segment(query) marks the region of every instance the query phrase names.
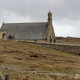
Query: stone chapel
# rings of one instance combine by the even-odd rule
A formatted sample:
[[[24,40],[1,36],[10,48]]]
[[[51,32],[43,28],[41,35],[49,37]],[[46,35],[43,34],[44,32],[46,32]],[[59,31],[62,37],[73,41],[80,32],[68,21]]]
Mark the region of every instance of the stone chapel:
[[[0,29],[0,39],[7,40],[23,40],[27,41],[31,42],[29,41],[34,42],[40,42],[55,43],[56,41],[55,34],[52,22],[52,14],[49,10],[48,15],[48,21],[46,22],[42,22],[28,23],[3,23]]]

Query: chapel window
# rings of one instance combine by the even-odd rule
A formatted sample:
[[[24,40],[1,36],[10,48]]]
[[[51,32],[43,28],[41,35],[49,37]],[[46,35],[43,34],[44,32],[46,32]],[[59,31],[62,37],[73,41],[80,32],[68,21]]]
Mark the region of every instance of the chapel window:
[[[8,38],[10,40],[14,39],[15,38],[11,35],[9,35]]]
[[[5,33],[3,33],[2,38],[3,39],[5,35]]]

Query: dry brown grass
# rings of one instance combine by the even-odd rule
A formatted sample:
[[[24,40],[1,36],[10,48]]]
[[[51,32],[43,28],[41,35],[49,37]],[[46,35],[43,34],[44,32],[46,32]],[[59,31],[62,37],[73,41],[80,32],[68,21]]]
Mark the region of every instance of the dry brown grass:
[[[72,44],[80,44],[80,38],[60,38],[62,39],[57,39],[58,44],[59,43],[63,43]]]
[[[29,70],[44,71],[56,73],[61,73],[70,74],[74,76],[77,72],[78,73],[80,74],[80,56],[73,54],[59,51],[54,49],[43,47],[39,45],[27,43],[18,42],[14,41],[6,41],[0,40],[0,65],[2,65],[2,67],[0,67],[0,69],[3,74],[3,75],[8,74],[10,74],[11,78],[11,80],[71,80],[71,77],[54,76],[48,75],[49,74],[45,74],[29,73],[23,71],[25,70]],[[21,69],[22,71],[19,70]]]

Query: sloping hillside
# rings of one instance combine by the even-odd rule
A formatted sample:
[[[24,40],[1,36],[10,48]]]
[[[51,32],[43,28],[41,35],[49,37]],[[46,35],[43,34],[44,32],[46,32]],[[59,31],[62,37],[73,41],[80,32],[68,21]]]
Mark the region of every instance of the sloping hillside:
[[[11,80],[71,80],[71,79],[74,75],[78,73],[80,74],[80,56],[73,54],[59,51],[54,49],[43,47],[39,45],[27,43],[18,42],[14,41],[6,41],[0,40],[0,71],[1,71],[3,75],[8,74],[10,74]],[[68,76],[66,77],[64,76],[52,75],[48,73],[53,73],[68,74],[73,76]]]

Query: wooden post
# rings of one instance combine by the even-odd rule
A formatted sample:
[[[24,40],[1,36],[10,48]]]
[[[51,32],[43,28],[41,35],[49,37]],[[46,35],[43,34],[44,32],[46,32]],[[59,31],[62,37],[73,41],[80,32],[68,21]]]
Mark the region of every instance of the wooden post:
[[[0,75],[0,80],[2,80],[1,77]]]
[[[10,76],[8,75],[6,75],[5,78],[5,80],[10,80]]]

